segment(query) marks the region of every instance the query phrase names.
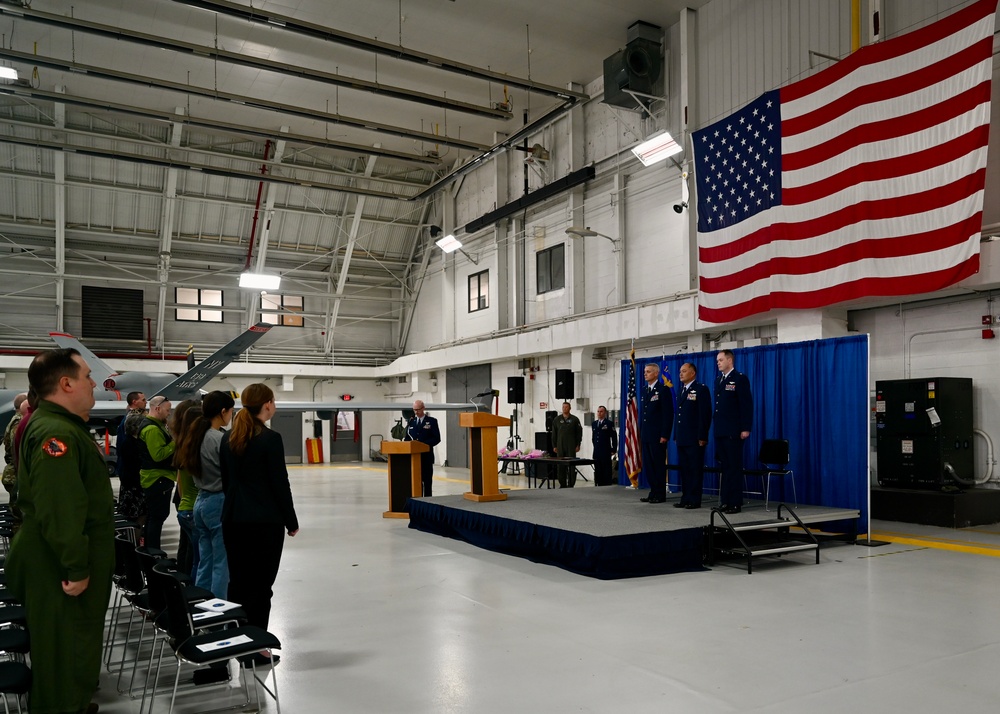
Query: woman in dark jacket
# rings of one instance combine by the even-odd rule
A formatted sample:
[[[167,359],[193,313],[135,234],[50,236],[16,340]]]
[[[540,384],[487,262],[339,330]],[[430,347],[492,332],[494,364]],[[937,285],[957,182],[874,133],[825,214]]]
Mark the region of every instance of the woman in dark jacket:
[[[225,498],[222,516],[223,533],[230,574],[228,600],[241,604],[248,615],[248,624],[267,629],[271,606],[272,588],[279,567],[285,532],[294,537],[299,530],[288,479],[281,436],[265,426],[276,411],[273,391],[265,384],[250,384],[241,394],[242,409],[234,417],[231,430],[223,438],[220,454],[221,473]],[[259,664],[270,664],[265,654],[255,655]]]

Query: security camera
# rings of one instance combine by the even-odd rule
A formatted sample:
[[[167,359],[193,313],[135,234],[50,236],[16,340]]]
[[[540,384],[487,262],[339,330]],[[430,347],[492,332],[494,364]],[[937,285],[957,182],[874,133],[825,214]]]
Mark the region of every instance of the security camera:
[[[673,209],[676,213],[680,214],[684,212],[684,210],[688,208],[688,202],[681,202],[683,203],[673,205]]]

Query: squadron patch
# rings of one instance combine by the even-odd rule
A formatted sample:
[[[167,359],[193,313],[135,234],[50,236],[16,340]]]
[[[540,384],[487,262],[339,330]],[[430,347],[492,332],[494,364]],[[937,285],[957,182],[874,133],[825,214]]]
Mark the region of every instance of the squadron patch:
[[[43,452],[52,457],[61,457],[68,453],[68,448],[63,442],[55,438],[49,438],[44,443],[42,447]]]

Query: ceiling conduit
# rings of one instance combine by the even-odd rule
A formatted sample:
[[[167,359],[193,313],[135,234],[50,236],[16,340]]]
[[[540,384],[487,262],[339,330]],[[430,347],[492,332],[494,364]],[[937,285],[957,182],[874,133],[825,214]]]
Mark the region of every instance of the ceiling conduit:
[[[0,57],[34,66],[41,66],[63,71],[89,75],[103,79],[175,91],[187,95],[199,96],[215,101],[231,103],[304,118],[349,126],[365,130],[397,136],[431,144],[441,144],[475,152],[483,152],[489,146],[448,136],[416,131],[359,118],[297,107],[291,105],[175,82],[144,77],[113,70],[0,47]]]
[[[453,100],[399,87],[321,71],[172,39],[157,35],[152,35],[34,10],[29,7],[15,7],[0,5],[0,15],[17,16],[29,21],[75,31],[81,31],[115,40],[125,41],[229,63],[371,93],[455,111],[498,119],[510,119],[512,115],[510,111]]]

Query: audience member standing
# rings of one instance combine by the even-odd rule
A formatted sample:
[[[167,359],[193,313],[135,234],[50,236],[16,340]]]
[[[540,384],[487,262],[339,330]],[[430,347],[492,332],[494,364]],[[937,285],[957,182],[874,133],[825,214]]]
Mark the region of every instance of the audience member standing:
[[[113,495],[104,460],[86,425],[94,401],[94,386],[88,365],[75,349],[58,349],[39,353],[28,368],[28,378],[39,402],[22,434],[18,479],[18,499],[24,521],[10,548],[5,570],[13,593],[25,605],[30,644],[32,675],[29,710],[34,714],[90,713],[98,710],[90,701],[98,686],[105,614],[109,603],[114,562],[114,528]]]
[[[617,434],[614,425],[608,417],[606,406],[599,406],[597,412],[597,419],[592,422],[592,435],[595,481],[596,486],[612,485],[612,456],[617,453]]]
[[[139,453],[137,442],[139,425],[145,416],[147,402],[143,392],[130,392],[127,396],[127,412],[118,425],[116,441],[117,465],[117,472],[119,480],[118,509],[121,514],[142,526],[145,521],[145,506],[139,472],[140,468]]]
[[[675,422],[673,433],[677,446],[682,498],[673,506],[694,509],[701,507],[703,487],[704,454],[712,417],[711,395],[706,385],[696,381],[697,373],[696,367],[691,363],[683,363],[678,374],[682,383],[678,398]]]
[[[194,525],[200,561],[194,580],[197,586],[211,591],[217,597],[227,599],[229,580],[228,561],[223,537],[222,514],[225,497],[220,467],[220,449],[224,433],[222,429],[231,423],[235,401],[230,395],[220,391],[214,391],[205,396],[202,403],[202,416],[192,422],[182,446],[178,451],[180,462],[191,474],[198,491],[194,507]]]
[[[229,599],[242,605],[247,613],[249,624],[266,629],[268,625],[273,585],[278,571],[285,535],[295,536],[299,529],[286,469],[281,436],[265,426],[276,411],[273,391],[265,384],[250,384],[241,394],[242,409],[234,416],[232,429],[224,435],[220,451],[221,473],[225,495],[222,522],[230,575]],[[258,664],[271,663],[264,652],[254,656]]]
[[[166,426],[172,407],[171,402],[165,397],[158,395],[149,400],[149,413],[140,424],[137,442],[140,461],[140,482],[142,486],[147,514],[144,543],[146,547],[160,549],[162,528],[169,514],[171,495],[175,486],[176,472],[173,466],[173,456],[176,446]]]
[[[193,422],[202,417],[202,409],[198,402],[186,400],[175,409],[171,429],[176,445],[174,457],[174,465],[177,470],[177,494],[175,498],[177,517],[181,532],[177,558],[178,569],[194,578],[199,565],[199,554],[197,536],[195,531],[193,511],[199,490],[194,481],[192,474],[180,461],[179,454],[185,448],[187,437]]]
[[[727,514],[740,513],[743,502],[743,457],[744,443],[751,433],[753,414],[753,402],[749,379],[734,368],[734,353],[727,349],[717,353],[717,365],[721,374],[716,381],[715,390],[714,427],[716,455],[721,467],[720,506]]]
[[[20,519],[20,513],[16,506],[17,490],[14,438],[17,428],[28,409],[27,393],[17,394],[13,401],[15,412],[4,432],[3,439],[5,465],[2,474],[2,485],[8,493],[11,512],[15,520],[15,528]]]

